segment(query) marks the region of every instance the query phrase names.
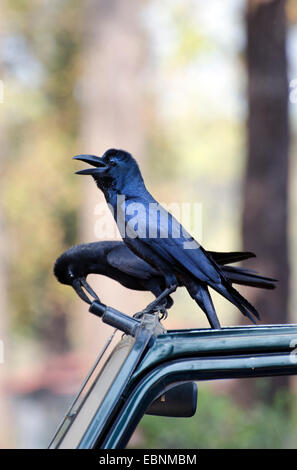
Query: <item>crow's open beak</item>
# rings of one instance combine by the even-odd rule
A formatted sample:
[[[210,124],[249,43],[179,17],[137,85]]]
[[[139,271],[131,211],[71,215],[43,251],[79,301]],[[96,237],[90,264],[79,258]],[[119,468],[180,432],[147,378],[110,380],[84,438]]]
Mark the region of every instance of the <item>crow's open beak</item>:
[[[75,291],[80,298],[84,301],[89,304],[91,304],[91,302],[90,300],[85,293],[81,286],[80,280],[78,279],[77,279],[73,281],[72,285]]]
[[[82,161],[91,165],[96,168],[90,168],[83,170],[77,171],[76,174],[83,175],[93,175],[98,174],[96,175],[104,174],[109,168],[109,167],[100,157],[93,155],[78,155],[73,157],[73,159]]]
[[[78,278],[73,281],[72,285],[75,291],[80,298],[87,303],[90,304],[92,303],[94,299],[100,301],[100,300],[89,284],[87,282],[85,278]],[[82,287],[84,287],[87,291],[93,298],[91,301],[88,296],[85,293]]]

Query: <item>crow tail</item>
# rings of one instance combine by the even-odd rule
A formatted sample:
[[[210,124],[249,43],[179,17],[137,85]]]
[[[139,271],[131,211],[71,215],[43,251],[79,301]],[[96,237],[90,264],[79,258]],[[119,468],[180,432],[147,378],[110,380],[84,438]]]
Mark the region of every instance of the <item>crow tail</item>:
[[[250,252],[221,252],[207,251],[208,255],[218,264],[222,265],[239,262],[248,259],[252,258],[257,256],[254,253]]]
[[[255,272],[244,268],[237,267],[223,266],[222,270],[225,276],[229,282],[237,284],[259,288],[270,289],[275,289],[277,280],[269,277],[262,276]]]
[[[232,286],[229,282],[222,279],[222,281],[219,285],[217,284],[211,284],[211,287],[232,303],[234,305],[241,311],[243,315],[247,316],[255,325],[256,323],[253,315],[258,319],[260,319],[260,316],[257,310]]]

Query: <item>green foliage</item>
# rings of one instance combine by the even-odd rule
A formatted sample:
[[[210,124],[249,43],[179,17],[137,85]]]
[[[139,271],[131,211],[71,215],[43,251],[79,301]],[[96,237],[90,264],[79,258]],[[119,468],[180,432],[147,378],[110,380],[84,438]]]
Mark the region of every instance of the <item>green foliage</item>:
[[[199,384],[198,403],[197,412],[193,418],[163,418],[151,416],[144,416],[137,429],[142,439],[138,446],[142,448],[173,448],[222,449],[227,448],[238,449],[275,448],[273,449],[296,448],[297,444],[296,430],[297,426],[297,395],[288,396],[279,394],[272,405],[258,403],[251,407],[244,408],[236,403],[232,396],[215,392],[208,384]],[[291,409],[289,417],[286,408],[287,398],[291,404]]]

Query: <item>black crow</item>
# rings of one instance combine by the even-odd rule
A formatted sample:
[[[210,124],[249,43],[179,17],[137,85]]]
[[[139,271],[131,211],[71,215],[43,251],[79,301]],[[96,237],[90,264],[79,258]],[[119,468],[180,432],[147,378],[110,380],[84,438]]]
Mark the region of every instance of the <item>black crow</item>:
[[[54,265],[54,273],[57,279],[60,283],[72,286],[78,295],[87,303],[91,303],[91,301],[83,290],[84,288],[95,299],[99,299],[88,283],[86,279],[89,274],[101,274],[116,280],[124,286],[130,289],[144,291],[151,291],[157,297],[162,293],[165,287],[164,279],[157,270],[130,251],[124,242],[116,241],[103,241],[73,246],[58,257]],[[233,263],[247,259],[256,256],[252,253],[248,252],[207,252],[220,265],[228,280],[232,283],[269,289],[275,288],[275,280],[260,275],[244,268],[229,266],[225,266],[225,264]],[[169,309],[173,304],[172,298],[169,295],[166,299],[165,309]]]
[[[101,158],[93,155],[79,155],[73,158],[90,164],[94,167],[76,172],[82,175],[92,175],[97,185],[102,191],[115,219],[123,240],[130,250],[157,270],[164,279],[165,290],[148,307],[153,309],[180,285],[184,285],[191,296],[204,312],[213,328],[220,328],[220,324],[211,298],[208,290],[210,286],[233,304],[238,307],[241,312],[255,322],[253,316],[259,319],[259,315],[257,311],[232,285],[221,268],[215,261],[193,237],[183,228],[179,222],[156,201],[146,188],[144,181],[137,163],[130,153],[122,150],[108,149]]]

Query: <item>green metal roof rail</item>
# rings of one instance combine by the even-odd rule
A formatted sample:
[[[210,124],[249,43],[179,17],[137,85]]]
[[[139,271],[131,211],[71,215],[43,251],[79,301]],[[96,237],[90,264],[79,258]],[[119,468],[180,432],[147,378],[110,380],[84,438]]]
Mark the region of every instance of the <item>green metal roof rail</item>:
[[[158,336],[132,376],[132,380],[140,376],[146,371],[159,364],[173,358],[183,358],[192,356],[238,354],[290,351],[294,349],[297,344],[297,325],[267,325],[254,327],[245,326],[229,328],[230,327],[219,330],[208,329],[192,330],[172,330]]]
[[[123,448],[126,444],[140,419],[151,402],[165,389],[175,383],[186,381],[231,378],[261,377],[268,376],[297,374],[297,358],[295,352],[297,341],[297,325],[289,326],[271,326],[226,328],[217,331],[211,330],[174,331],[158,336],[138,366],[122,394],[123,402],[121,409],[103,441],[97,442],[97,446],[101,448]]]
[[[137,424],[149,406],[155,399],[173,386],[183,382],[226,378],[261,377],[267,376],[297,374],[297,325],[278,325],[229,327],[218,330],[209,329],[173,330],[166,332],[155,315],[147,315],[137,323],[134,338],[127,334],[113,350],[100,372],[95,377],[88,392],[71,415],[71,419],[55,441],[52,447],[65,448],[69,445],[73,448],[123,448],[129,440],[131,435]],[[112,318],[118,319],[116,311],[111,311]]]

